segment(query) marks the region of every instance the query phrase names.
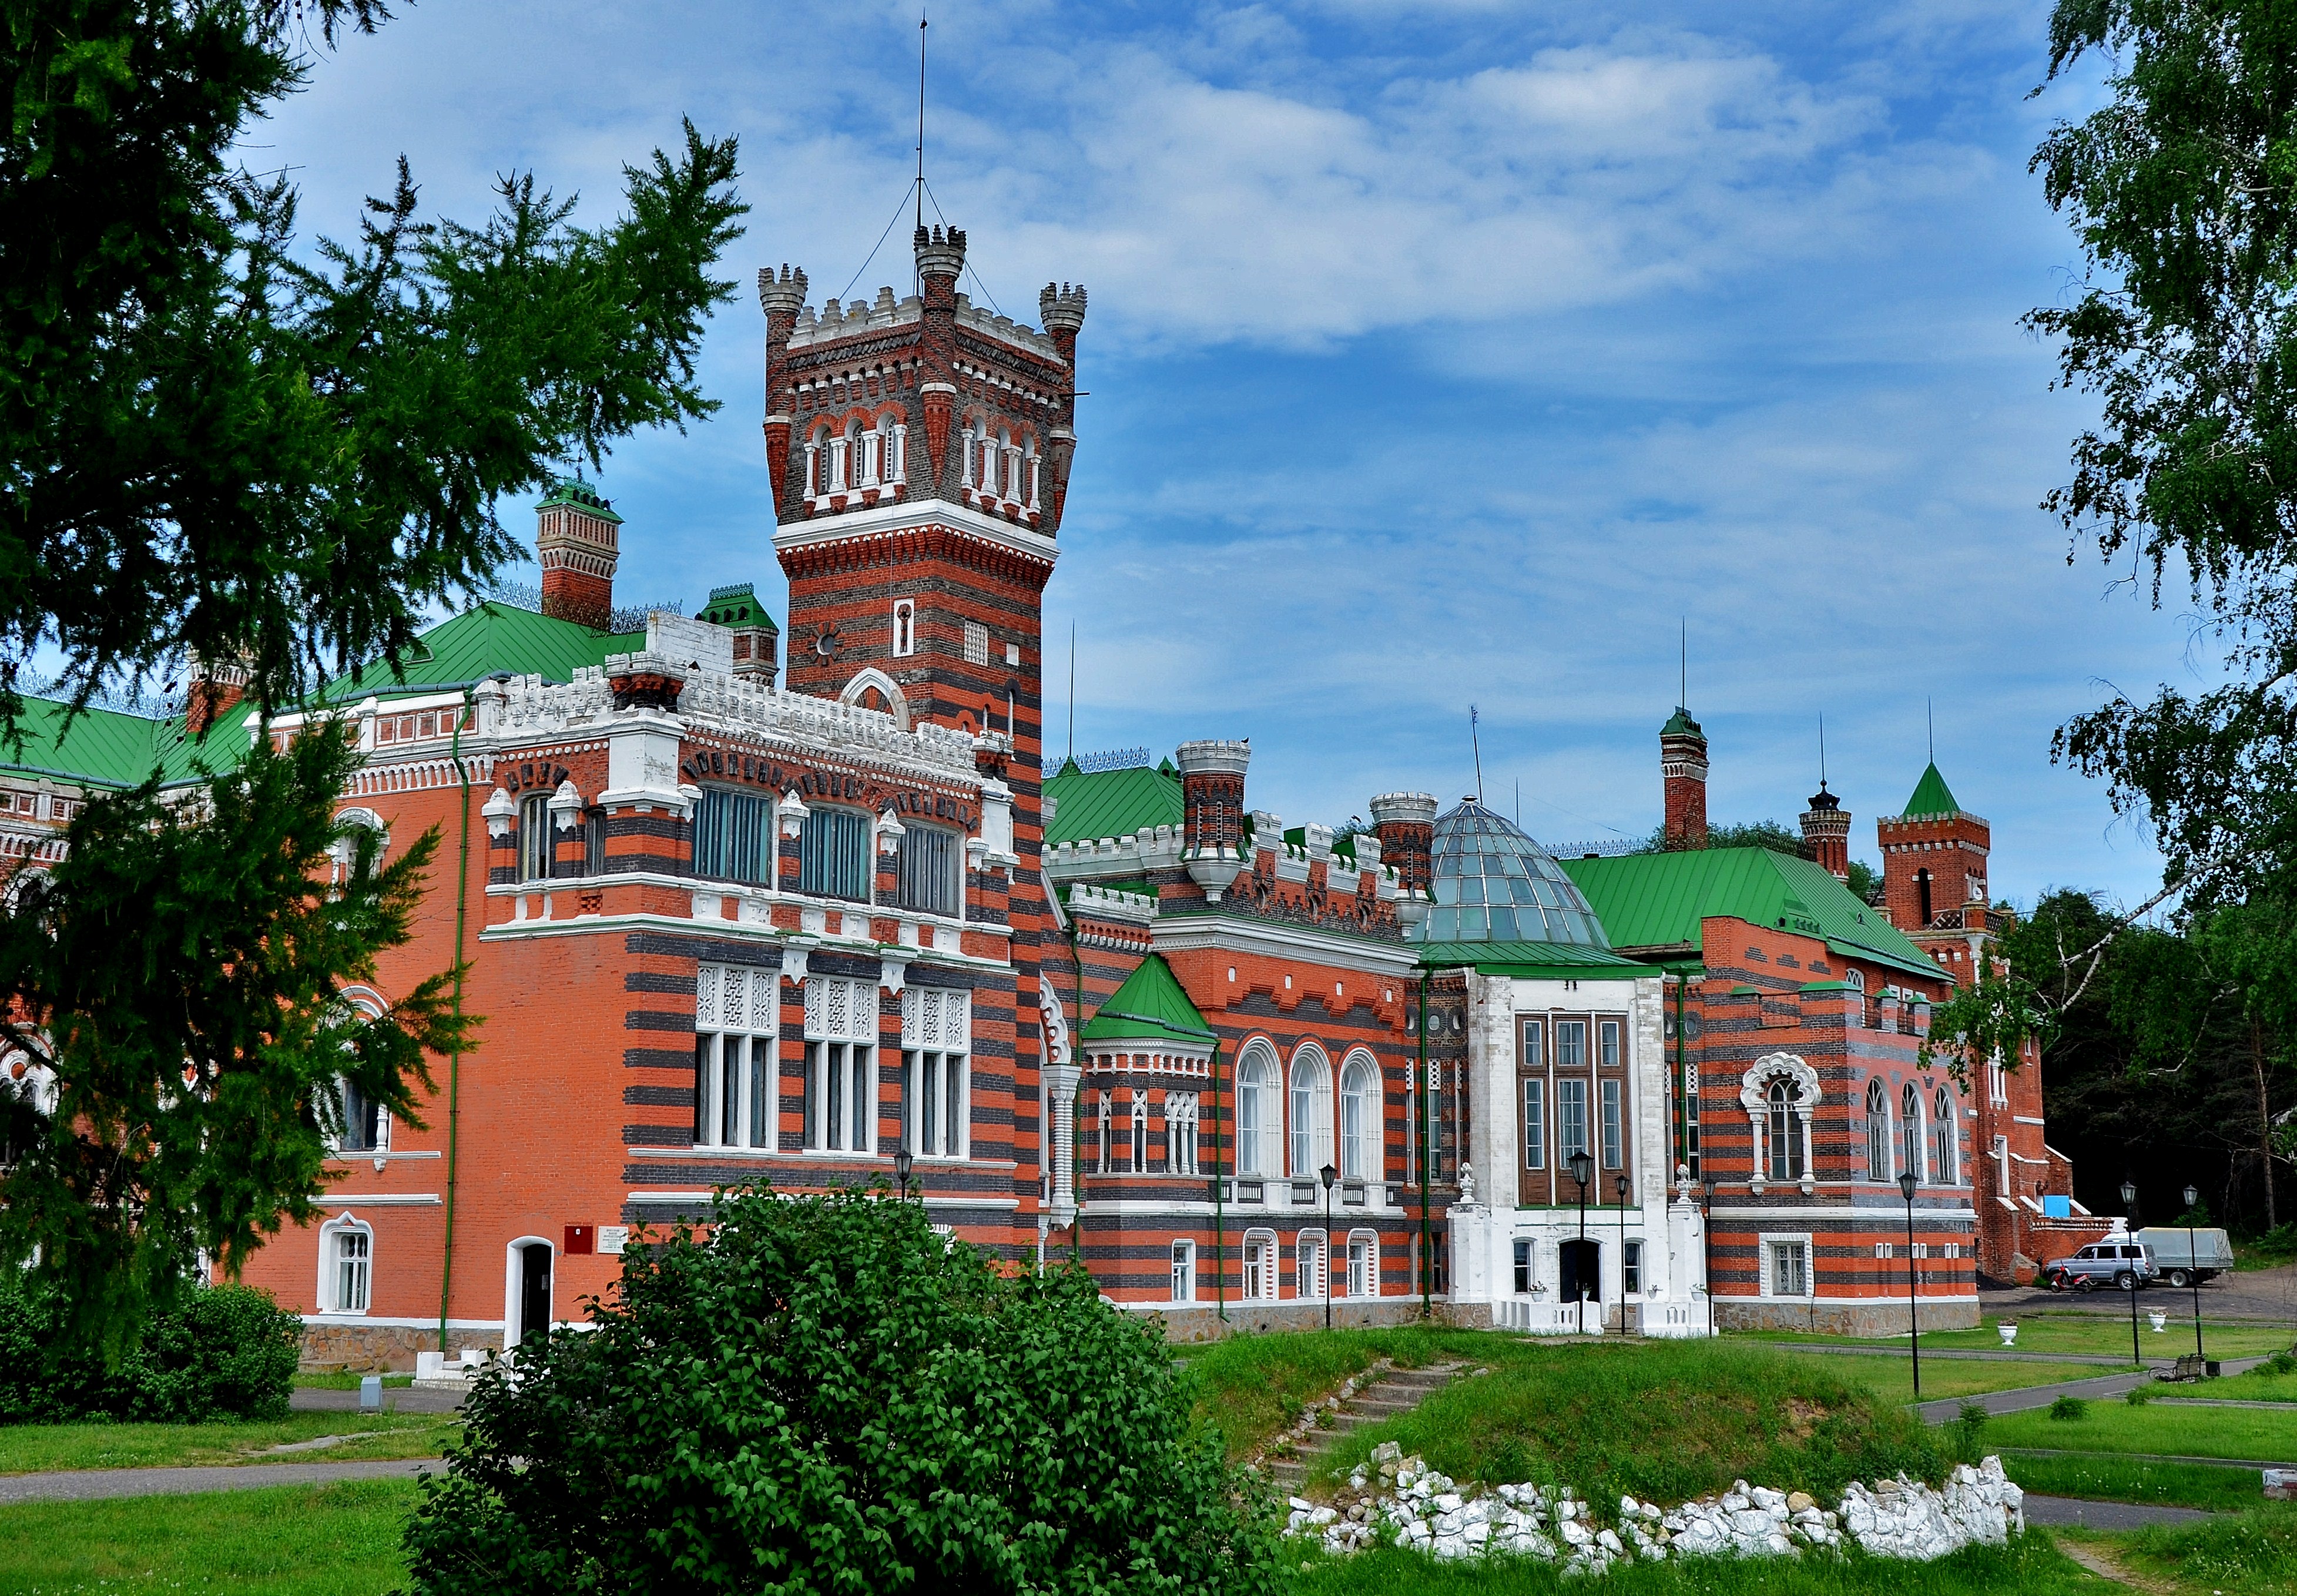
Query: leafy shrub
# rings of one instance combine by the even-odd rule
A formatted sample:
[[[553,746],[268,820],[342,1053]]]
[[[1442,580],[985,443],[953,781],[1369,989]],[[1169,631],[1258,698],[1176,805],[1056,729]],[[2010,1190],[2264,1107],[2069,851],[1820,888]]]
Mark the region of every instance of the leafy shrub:
[[[1983,1458],[1983,1432],[1990,1415],[1981,1403],[1966,1401],[1960,1405],[1956,1418],[1948,1427],[1949,1449],[1957,1462],[1976,1463]]]
[[[2147,1384],[2133,1386],[2124,1393],[2124,1401],[2128,1406],[2141,1407],[2153,1401],[2155,1393]]]
[[[301,1320],[263,1292],[235,1285],[190,1288],[172,1309],[152,1315],[137,1338],[108,1365],[100,1351],[67,1335],[62,1301],[45,1289],[12,1279],[0,1283],[0,1424],[68,1422],[93,1419],[161,1422],[197,1422],[217,1419],[269,1419],[286,1413],[301,1345]]]
[[[2071,1395],[2062,1395],[2053,1402],[2048,1411],[2050,1419],[2063,1421],[2079,1421],[2087,1416],[2088,1404],[2085,1399]]]
[[[2249,1372],[2261,1376],[2285,1376],[2297,1372],[2297,1352],[2284,1350],[2273,1353],[2260,1364]]]
[[[628,1254],[614,1298],[591,1304],[592,1329],[521,1344],[515,1385],[498,1371],[480,1376],[464,1410],[467,1427],[443,1475],[429,1477],[407,1534],[412,1589],[426,1596],[578,1591],[844,1592],[1214,1592],[1217,1596],[1272,1596],[1278,1588],[1275,1504],[1228,1464],[1214,1433],[1192,1420],[1157,1327],[1109,1308],[1082,1269],[1010,1272],[933,1232],[921,1206],[854,1190],[790,1198],[749,1190],[722,1197],[709,1235],[688,1228]]]

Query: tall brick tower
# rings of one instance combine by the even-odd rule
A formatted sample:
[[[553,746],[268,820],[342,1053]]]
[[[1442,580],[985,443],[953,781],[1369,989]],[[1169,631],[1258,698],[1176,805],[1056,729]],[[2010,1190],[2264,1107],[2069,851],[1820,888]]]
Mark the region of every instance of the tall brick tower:
[[[1801,832],[1811,858],[1840,880],[1848,880],[1848,835],[1852,816],[1842,809],[1840,798],[1830,792],[1823,777],[1820,791],[1809,800],[1809,808],[1800,818]]]
[[[1660,733],[1664,798],[1663,846],[1669,851],[1704,849],[1708,835],[1706,783],[1708,768],[1707,741],[1699,724],[1679,705]]]
[[[538,555],[541,571],[541,613],[603,630],[609,627],[613,603],[613,580],[618,563],[618,530],[622,519],[590,485],[576,478],[559,482],[538,506]]]
[[[962,229],[918,226],[912,240],[920,292],[902,300],[882,287],[872,300],[808,306],[804,272],[761,270],[758,287],[766,320],[764,435],[777,520],[774,547],[789,583],[785,682],[790,690],[891,711],[902,725],[926,720],[973,732],[982,769],[1010,786],[1013,826],[1010,912],[1014,977],[1014,1195],[1033,1222],[1037,1200],[1040,945],[1049,917],[1041,874],[1041,594],[1054,567],[1074,438],[1075,345],[1087,308],[1083,288],[1048,284],[1038,300],[1041,330],[974,306],[958,289],[967,244]],[[976,990],[976,1019],[988,1011]]]
[[[1960,933],[1983,930],[1991,827],[1984,819],[1962,810],[1934,761],[1927,767],[1903,813],[1878,819],[1878,840],[1883,854],[1885,910],[1893,926],[1918,940],[1934,929],[1958,940]]]

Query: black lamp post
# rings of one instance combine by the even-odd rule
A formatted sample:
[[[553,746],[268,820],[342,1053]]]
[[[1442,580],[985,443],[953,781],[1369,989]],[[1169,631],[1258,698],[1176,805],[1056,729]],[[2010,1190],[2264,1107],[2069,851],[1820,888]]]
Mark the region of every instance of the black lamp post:
[[[1331,1328],[1333,1243],[1331,1209],[1331,1194],[1338,1171],[1331,1164],[1321,1167],[1319,1174],[1323,1188],[1326,1224],[1324,1269],[1324,1309],[1325,1329],[1329,1331]]]
[[[1705,1203],[1702,1238],[1704,1269],[1708,1311],[1710,1339],[1717,1335],[1715,1304],[1715,1288],[1712,1266],[1712,1212],[1717,1183],[1713,1176],[1709,1173],[1701,1179]]]
[[[1619,1202],[1619,1223],[1621,1284],[1619,1297],[1621,1307],[1621,1333],[1625,1335],[1626,1329],[1626,1279],[1625,1270],[1625,1222],[1628,1195],[1631,1189],[1630,1179],[1622,1172],[1616,1178],[1615,1185]]]
[[[1919,1312],[1914,1255],[1913,1201],[1917,1183],[1916,1175],[1910,1170],[1898,1175],[1898,1182],[1906,1204],[1910,1314],[1910,1345],[1914,1399],[1920,1402],[1919,1340]]]
[[[1577,1303],[1578,1334],[1585,1334],[1585,1303],[1586,1299],[1587,1285],[1584,1276],[1587,1188],[1593,1175],[1593,1160],[1584,1148],[1570,1155],[1568,1161],[1569,1171],[1579,1189],[1579,1240],[1582,1250],[1576,1255],[1575,1274],[1575,1292]]]
[[[2186,1207],[2186,1228],[2188,1231],[2188,1276],[2192,1289],[2196,1344],[2196,1355],[2204,1357],[2198,1293],[2200,1276],[2195,1242],[2195,1230],[2192,1222],[2193,1213],[2200,1195],[2195,1188],[2189,1185],[2183,1190]]]
[[[898,1148],[894,1159],[894,1165],[899,1192],[905,1201],[910,1197],[910,1178],[914,1161],[912,1154],[905,1142]]]
[[[2138,1283],[2136,1266],[2134,1263],[2127,1271],[2117,1271],[2117,1276],[2126,1271],[2130,1282],[2128,1289],[2134,1363],[2143,1368],[2144,1363],[2138,1328],[2137,1291]],[[2126,1235],[2134,1236],[2135,1229],[2133,1222],[2137,1192],[2133,1181],[2126,1180],[2120,1188],[2126,1213],[2124,1228]]]

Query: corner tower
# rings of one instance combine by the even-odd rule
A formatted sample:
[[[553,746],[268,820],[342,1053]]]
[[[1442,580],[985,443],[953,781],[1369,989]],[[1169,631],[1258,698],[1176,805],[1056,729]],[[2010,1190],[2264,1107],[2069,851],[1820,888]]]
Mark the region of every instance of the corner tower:
[[[1664,806],[1662,845],[1667,851],[1697,850],[1706,847],[1708,834],[1706,781],[1708,770],[1708,745],[1700,726],[1679,705],[1660,732]]]
[[[1878,842],[1883,856],[1885,910],[1893,926],[1919,941],[1930,931],[1944,932],[1957,939],[1964,933],[1983,931],[1991,827],[1984,819],[1963,810],[1934,762],[1928,766],[1902,813],[1878,819]]]

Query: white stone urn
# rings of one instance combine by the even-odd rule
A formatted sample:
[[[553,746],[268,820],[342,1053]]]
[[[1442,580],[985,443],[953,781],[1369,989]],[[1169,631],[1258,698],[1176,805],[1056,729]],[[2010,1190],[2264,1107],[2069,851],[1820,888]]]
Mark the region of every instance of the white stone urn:
[[[1997,1330],[2003,1345],[2006,1347],[2013,1346],[2016,1341],[2019,1327],[2015,1320],[2004,1320],[1997,1323]]]
[[[2165,1331],[2167,1314],[2165,1310],[2148,1310],[2147,1314],[2153,1330],[2158,1333]]]

